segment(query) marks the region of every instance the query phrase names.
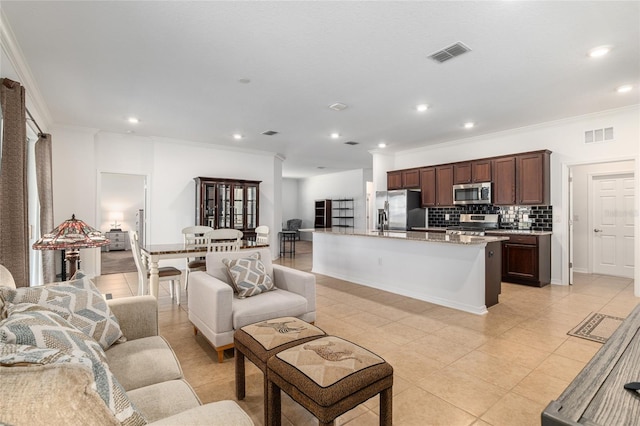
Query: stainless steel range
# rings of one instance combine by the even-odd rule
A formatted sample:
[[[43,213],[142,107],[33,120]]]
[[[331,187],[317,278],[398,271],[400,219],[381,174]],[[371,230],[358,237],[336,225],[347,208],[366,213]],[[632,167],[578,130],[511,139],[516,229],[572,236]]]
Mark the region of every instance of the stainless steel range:
[[[447,234],[460,235],[485,236],[485,230],[498,229],[499,221],[499,214],[460,214],[460,225],[458,226],[447,227],[446,232]]]

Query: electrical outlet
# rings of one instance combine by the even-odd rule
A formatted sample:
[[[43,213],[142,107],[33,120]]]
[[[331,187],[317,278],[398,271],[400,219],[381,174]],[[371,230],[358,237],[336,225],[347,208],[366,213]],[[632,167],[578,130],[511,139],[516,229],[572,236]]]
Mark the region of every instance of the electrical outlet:
[[[448,220],[446,221],[450,220],[450,215],[449,214],[445,214],[445,220]]]

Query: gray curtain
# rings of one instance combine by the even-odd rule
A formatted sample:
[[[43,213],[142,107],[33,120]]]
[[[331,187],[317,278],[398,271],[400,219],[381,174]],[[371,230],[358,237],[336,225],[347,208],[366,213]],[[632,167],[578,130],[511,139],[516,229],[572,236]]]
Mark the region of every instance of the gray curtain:
[[[3,119],[2,152],[2,165],[0,173],[0,262],[11,272],[17,287],[24,287],[29,286],[29,253],[28,220],[27,167],[26,113],[25,106],[25,89],[19,83],[6,78],[0,80],[0,101],[2,109]]]
[[[37,185],[40,208],[40,235],[54,230],[53,203],[52,170],[52,139],[50,134],[40,134],[38,140],[35,145],[35,154]],[[42,263],[44,283],[54,282],[56,277],[55,270],[55,254],[58,252],[51,250],[42,250]]]

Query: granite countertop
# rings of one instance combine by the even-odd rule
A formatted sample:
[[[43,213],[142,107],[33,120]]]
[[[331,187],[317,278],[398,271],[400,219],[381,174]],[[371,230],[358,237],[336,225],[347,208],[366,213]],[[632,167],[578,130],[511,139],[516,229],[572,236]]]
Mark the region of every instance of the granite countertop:
[[[437,233],[404,231],[389,231],[367,230],[361,230],[349,228],[330,228],[326,229],[316,229],[315,233],[322,233],[339,235],[362,236],[366,237],[383,238],[442,243],[460,244],[464,245],[483,244],[498,241],[503,241],[508,240],[508,237],[492,236],[487,236],[483,237],[479,236],[449,235],[441,233]]]
[[[446,232],[447,227],[414,227],[413,226],[412,231],[418,231],[425,232],[423,231],[430,232],[428,231],[439,232]]]

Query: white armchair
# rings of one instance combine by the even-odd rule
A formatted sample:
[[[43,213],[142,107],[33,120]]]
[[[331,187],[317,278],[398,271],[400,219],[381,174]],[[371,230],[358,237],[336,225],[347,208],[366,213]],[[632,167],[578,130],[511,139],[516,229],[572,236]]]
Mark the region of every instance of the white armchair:
[[[233,336],[235,330],[249,324],[270,319],[287,316],[297,317],[308,322],[314,322],[316,317],[316,299],[315,276],[310,273],[272,264],[270,251],[266,248],[256,250],[243,250],[239,252],[211,252],[206,255],[206,271],[193,272],[190,276],[190,284],[188,288],[188,301],[189,319],[194,326],[194,333],[200,331],[212,345],[218,354],[218,361],[222,363],[224,350],[233,347]],[[247,258],[255,252],[259,253],[267,272],[272,278],[277,289],[242,299],[234,293],[226,267],[221,261],[226,258],[230,259]]]

